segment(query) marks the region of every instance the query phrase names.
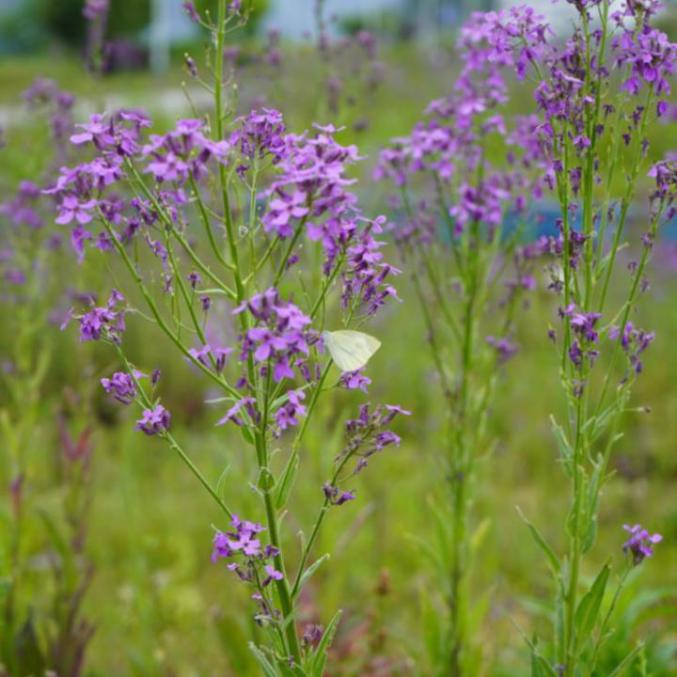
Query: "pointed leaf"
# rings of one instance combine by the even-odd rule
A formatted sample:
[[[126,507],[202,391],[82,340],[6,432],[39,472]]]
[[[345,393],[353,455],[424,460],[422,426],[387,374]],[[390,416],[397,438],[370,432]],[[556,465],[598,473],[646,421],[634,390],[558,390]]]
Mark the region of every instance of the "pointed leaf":
[[[275,507],[279,510],[285,506],[289,495],[294,485],[297,476],[299,465],[299,454],[294,450],[290,455],[282,475],[279,481],[275,494]]]
[[[593,583],[590,589],[583,597],[580,602],[576,611],[575,620],[578,637],[587,640],[594,629],[599,613],[610,572],[610,568],[606,563]]]
[[[330,554],[326,553],[305,569],[300,578],[298,589],[295,595],[298,595],[307,581],[310,579],[315,572],[323,562],[330,558]]]
[[[551,567],[555,572],[559,573],[560,569],[560,564],[558,558],[538,530],[525,516],[519,507],[517,507],[517,511],[521,518],[528,528],[537,545],[539,546],[546,556]]]
[[[265,654],[251,641],[249,644],[250,649],[261,667],[266,677],[279,677],[276,669]]]
[[[342,614],[342,610],[338,610],[327,626],[317,647],[310,665],[310,673],[312,677],[323,677],[324,669],[327,657],[327,652],[330,647],[337,629],[340,618]]]
[[[644,647],[644,645],[641,641],[635,648],[631,650],[613,670],[607,677],[614,677],[622,674],[626,667],[628,667],[631,662]]]

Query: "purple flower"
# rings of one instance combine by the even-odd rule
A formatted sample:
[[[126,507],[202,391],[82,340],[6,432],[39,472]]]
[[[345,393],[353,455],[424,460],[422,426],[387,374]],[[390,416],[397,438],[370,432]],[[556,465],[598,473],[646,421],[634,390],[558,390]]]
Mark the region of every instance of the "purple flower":
[[[141,419],[137,420],[137,429],[150,436],[162,433],[169,429],[171,418],[170,414],[160,403],[151,409],[144,409]]]
[[[174,130],[165,135],[150,135],[150,142],[142,148],[142,155],[149,159],[145,171],[153,176],[158,183],[173,183],[184,184],[191,176],[198,180],[207,173],[207,164],[210,159],[214,158],[220,162],[225,162],[230,146],[229,142],[223,140],[214,142],[206,135],[204,121],[196,119],[186,119],[178,121]]]
[[[188,351],[192,358],[206,367],[213,367],[217,373],[221,373],[225,366],[227,357],[232,353],[232,349],[227,347],[215,347],[208,344],[198,349],[193,348]]]
[[[194,3],[190,0],[184,0],[182,3],[182,7],[192,22],[199,23],[200,21],[200,17],[195,7]]]
[[[10,284],[21,285],[25,284],[26,280],[26,275],[22,270],[16,269],[9,269],[4,272],[4,280]]]
[[[267,575],[265,579],[262,582],[262,586],[264,587],[274,580],[279,581],[284,578],[283,574],[275,569],[273,565],[267,564],[264,566],[264,570]]]
[[[258,414],[255,407],[256,401],[253,397],[244,397],[237,401],[216,424],[218,426],[223,425],[231,421],[238,426],[245,425],[239,412],[244,408],[251,420],[255,422],[258,420]]]
[[[630,538],[623,544],[623,551],[632,554],[634,566],[640,564],[644,559],[653,555],[653,548],[652,546],[662,541],[663,537],[657,533],[650,536],[649,532],[638,524],[631,526],[626,524],[622,527],[630,534]]]
[[[264,530],[264,527],[260,524],[244,520],[240,520],[237,515],[233,515],[231,522],[233,526],[234,531],[224,533],[219,531],[215,534],[213,541],[214,547],[211,558],[214,563],[221,558],[230,558],[239,553],[241,553],[248,557],[256,557],[264,554],[260,541],[256,535]],[[264,553],[269,556],[268,552]]]
[[[302,641],[305,647],[316,647],[322,639],[324,632],[323,626],[316,624],[309,624],[305,626]]]
[[[359,409],[359,414],[357,418],[346,421],[345,427],[347,435],[346,445],[341,453],[340,458],[347,456],[357,457],[355,472],[361,471],[367,465],[369,457],[392,445],[398,446],[401,438],[393,432],[385,429],[393,420],[398,415],[410,416],[410,412],[396,405],[379,405],[371,412],[368,404],[362,404]]]
[[[565,317],[569,319],[569,324],[574,333],[578,334],[581,338],[590,343],[597,343],[599,337],[595,327],[598,321],[601,317],[601,313],[591,312],[585,313],[577,312],[575,304],[571,304],[566,308],[560,309],[559,313],[561,317]]]
[[[85,5],[83,8],[83,14],[89,21],[93,21],[107,13],[109,8],[109,0],[86,0]]]
[[[106,392],[110,394],[118,401],[125,405],[128,405],[133,402],[136,395],[136,386],[133,376],[125,372],[116,372],[109,378],[101,378],[101,384]],[[136,372],[135,375],[137,379],[142,376],[141,372]]]
[[[507,338],[497,338],[493,336],[488,336],[486,339],[487,343],[495,349],[497,353],[499,362],[503,364],[509,360],[517,351],[517,347]]]
[[[284,431],[290,427],[298,425],[298,417],[305,415],[306,411],[306,407],[301,403],[305,398],[305,392],[299,389],[297,390],[291,390],[287,392],[288,401],[279,408],[275,414],[276,423],[280,431]]]
[[[634,370],[637,374],[641,373],[643,365],[639,357],[651,344],[655,338],[655,333],[635,328],[632,322],[628,321],[624,328],[622,333],[617,326],[612,327],[609,332],[609,338],[613,340],[619,339],[623,350],[627,355]]]
[[[355,494],[351,491],[342,491],[337,487],[327,482],[322,487],[325,497],[330,504],[338,506],[355,499]]]
[[[97,204],[97,200],[90,200],[83,202],[79,202],[76,196],[70,195],[66,195],[63,199],[59,207],[59,214],[55,222],[61,225],[69,224],[74,219],[80,224],[90,223],[93,217],[90,211],[94,209]]]
[[[88,123],[75,125],[83,131],[73,135],[69,138],[73,144],[79,145],[92,142],[98,146],[108,146],[114,143],[113,125],[112,120],[107,120],[102,114],[93,114]]]
[[[309,353],[309,344],[314,340],[312,334],[306,329],[311,321],[295,304],[281,301],[278,291],[272,288],[261,294],[258,294],[236,308],[233,312],[237,314],[247,311],[257,320],[258,325],[248,330],[243,339],[240,359],[244,361],[251,355],[255,362],[262,365],[262,370],[267,369],[268,363],[272,364],[274,381],[278,383],[287,378],[294,378],[293,364],[299,366]]]
[[[279,161],[285,155],[287,147],[285,141],[285,126],[282,115],[278,110],[264,108],[259,111],[253,110],[245,117],[240,119],[240,126],[231,135],[229,141],[231,145],[239,148],[242,155],[252,160],[256,157],[262,158],[268,155],[272,156],[274,162]]]
[[[103,337],[118,343],[120,338],[125,329],[124,310],[116,310],[117,305],[123,301],[124,297],[117,291],[113,290],[105,307],[96,307],[91,310],[79,318],[80,328],[80,341],[87,341],[98,340]]]
[[[341,374],[340,381],[341,386],[349,390],[353,390],[358,389],[366,393],[368,392],[367,387],[372,383],[371,379],[364,375],[361,370],[350,372],[345,372]]]

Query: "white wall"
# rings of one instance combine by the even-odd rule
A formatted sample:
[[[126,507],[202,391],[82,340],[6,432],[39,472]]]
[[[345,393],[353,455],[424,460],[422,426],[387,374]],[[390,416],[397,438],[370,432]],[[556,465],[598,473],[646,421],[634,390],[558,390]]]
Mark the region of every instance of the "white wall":
[[[276,28],[281,31],[284,36],[291,39],[300,39],[307,31],[314,35],[315,27],[314,9],[315,5],[315,0],[271,0],[270,7],[264,22],[264,29]],[[403,0],[325,0],[324,16],[326,21],[333,15],[340,16],[362,14],[372,14],[379,11],[391,8],[398,9],[403,6]]]

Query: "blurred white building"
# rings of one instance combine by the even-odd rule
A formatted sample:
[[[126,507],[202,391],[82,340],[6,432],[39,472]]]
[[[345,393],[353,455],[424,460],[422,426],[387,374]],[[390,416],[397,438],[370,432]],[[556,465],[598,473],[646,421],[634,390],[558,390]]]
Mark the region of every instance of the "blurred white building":
[[[465,15],[472,11],[497,9],[522,4],[528,4],[547,17],[555,29],[564,28],[566,24],[575,14],[575,8],[564,0],[557,2],[550,0],[324,0],[324,15],[328,22],[328,30],[335,30],[336,22],[328,21],[333,17],[340,19],[360,17],[369,18],[387,12],[397,13],[423,33],[435,33],[441,30],[447,30],[459,25]],[[270,8],[264,21],[264,28],[269,29],[276,28],[287,39],[300,39],[316,31],[315,7],[318,0],[270,0],[269,4]]]

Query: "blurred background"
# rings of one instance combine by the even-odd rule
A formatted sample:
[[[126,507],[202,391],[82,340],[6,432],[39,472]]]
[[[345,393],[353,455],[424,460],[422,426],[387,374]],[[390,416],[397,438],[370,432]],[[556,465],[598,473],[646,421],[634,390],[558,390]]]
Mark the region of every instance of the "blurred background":
[[[51,611],[43,606],[47,588],[61,591],[86,624],[71,631],[87,650],[83,675],[256,675],[246,643],[256,633],[246,595],[221,568],[210,565],[211,523],[221,518],[169,452],[133,430],[133,419],[99,393],[98,379],[116,367],[106,349],[77,343],[74,330],[59,332],[58,319],[76,294],[104,297],[118,273],[114,268],[78,267],[68,246],[19,305],[5,279],[0,345],[4,373],[40,374],[37,385],[28,378],[13,392],[3,379],[0,390],[4,440],[0,453],[4,526],[9,530],[21,504],[22,543],[2,550],[0,588],[7,595],[11,553],[24,560],[21,607],[27,619],[21,641],[38,652],[53,631]],[[369,180],[378,149],[394,137],[408,133],[431,100],[448,94],[456,76],[453,42],[466,15],[518,3],[487,0],[255,0],[248,25],[230,34],[226,57],[238,90],[235,113],[263,105],[282,109],[290,129],[301,131],[316,121],[346,126],[341,143],[355,142],[366,157],[360,173],[364,210],[374,215],[388,210],[388,189]],[[385,344],[370,365],[373,400],[397,403],[415,412],[402,428],[403,446],[377,459],[360,482],[357,506],[333,514],[319,544],[337,544],[329,567],[320,571],[304,602],[305,619],[321,619],[318,609],[346,609],[333,653],[337,675],[380,675],[425,673],[424,593],[435,585],[412,536],[430,533],[428,497],[441,489],[435,451],[444,414],[412,293],[404,276],[398,284],[404,305],[391,308],[372,330]],[[161,130],[178,117],[209,109],[210,99],[199,83],[207,37],[187,16],[178,0],[93,0],[94,19],[85,18],[82,0],[0,0],[0,203],[9,200],[22,180],[43,176],[55,162],[53,101],[61,91],[73,96],[70,121],[83,122],[90,113],[124,107],[144,107]],[[547,619],[541,601],[550,591],[549,577],[514,508],[535,516],[551,542],[561,544],[567,492],[547,417],[562,411],[555,360],[545,332],[555,310],[549,294],[536,293],[520,330],[521,349],[507,369],[490,426],[500,443],[483,468],[477,512],[487,517],[483,562],[474,584],[490,601],[486,632],[487,675],[524,675],[527,651],[516,625],[529,630]],[[630,582],[618,644],[619,653],[637,637],[650,635],[649,675],[675,675],[677,584],[677,504],[674,499],[677,473],[677,242],[674,222],[656,247],[650,302],[643,303],[639,325],[657,331],[633,403],[651,412],[628,414],[601,516],[600,540],[592,559],[621,561],[622,523],[640,521],[666,537],[655,558],[645,564],[641,583]],[[158,347],[142,325],[133,327],[128,337],[135,362],[163,369],[162,397],[174,416],[176,433],[214,482],[230,466],[226,490],[243,509],[254,504],[247,482],[253,468],[238,452],[238,435],[212,426],[213,412],[203,403],[209,392],[192,370]],[[294,505],[314,507],[341,433],[334,424],[357,404],[348,395],[340,402],[326,403],[307,441],[310,453]],[[86,498],[70,496],[64,456],[87,455]],[[88,535],[71,569],[63,565],[71,555],[54,547],[55,533],[73,528]],[[675,124],[661,124],[650,130],[651,154],[656,159],[677,148]],[[570,5],[531,0],[563,32],[570,23]],[[677,6],[670,2],[656,23],[677,40]],[[290,515],[289,533],[307,527],[313,508]],[[513,96],[514,111],[531,111],[531,94]],[[22,481],[12,475],[12,453],[24,457]],[[214,0],[195,2],[201,11],[215,7]],[[186,53],[196,62],[198,79],[186,64]],[[88,574],[80,597],[81,573],[84,560]],[[641,207],[633,237],[641,233]]]

